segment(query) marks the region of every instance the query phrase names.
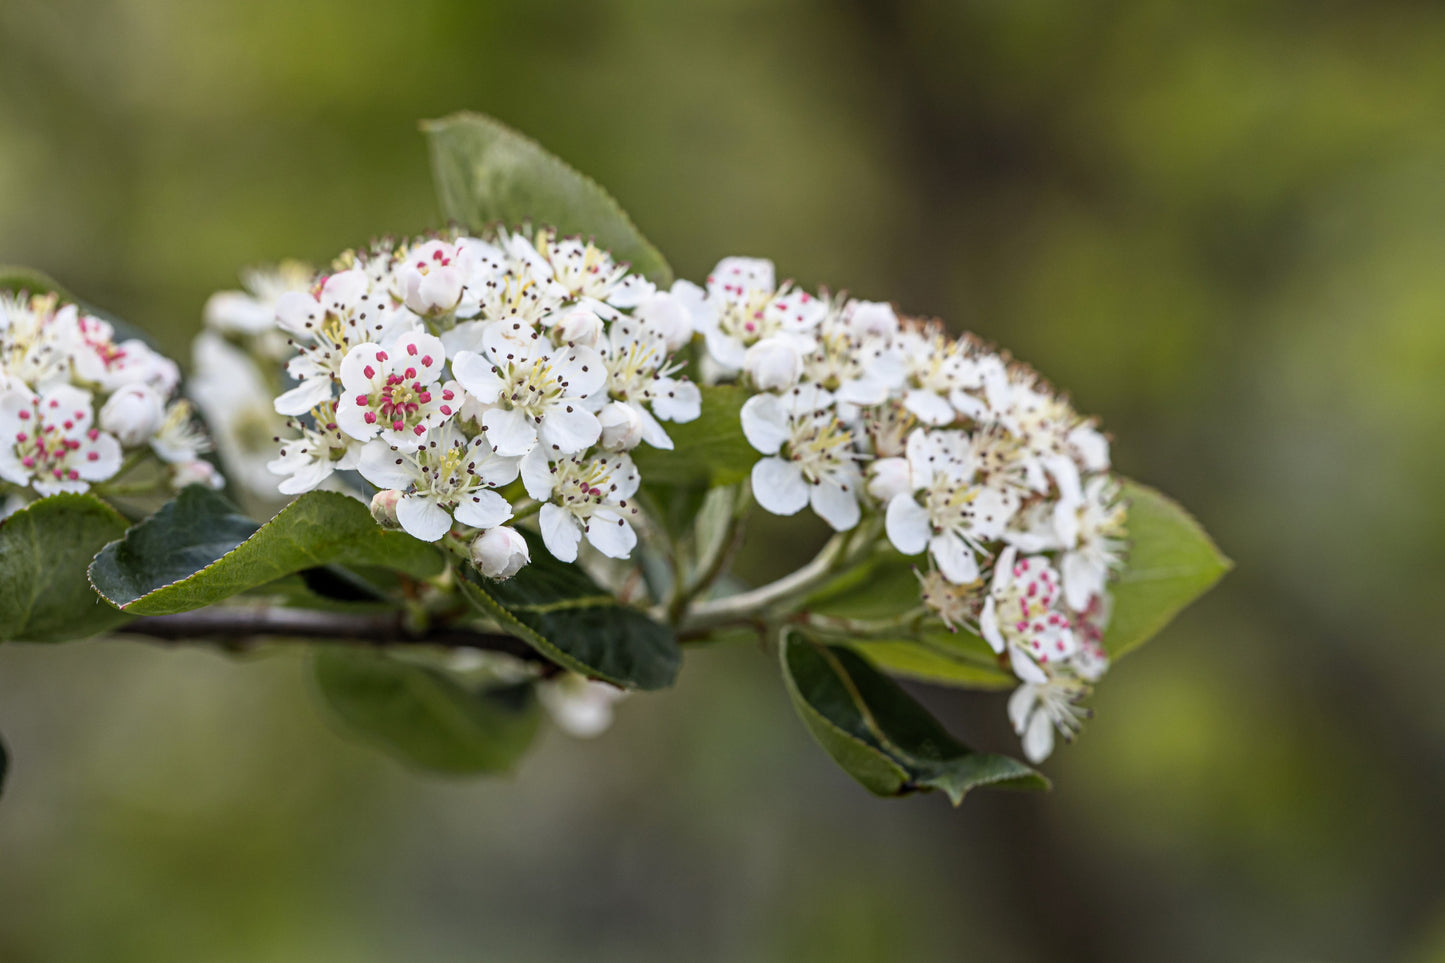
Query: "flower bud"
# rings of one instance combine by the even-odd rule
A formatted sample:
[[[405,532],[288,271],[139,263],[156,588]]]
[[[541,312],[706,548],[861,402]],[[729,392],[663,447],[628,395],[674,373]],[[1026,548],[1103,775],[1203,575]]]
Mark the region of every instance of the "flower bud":
[[[399,268],[398,275],[406,307],[419,314],[434,315],[445,314],[455,310],[460,300],[472,266],[472,252],[464,246],[440,241],[430,241],[410,251]]]
[[[592,310],[578,307],[571,310],[564,314],[554,329],[558,340],[563,343],[595,347],[603,334],[603,322]]]
[[[909,467],[906,459],[901,457],[890,457],[875,460],[869,467],[867,490],[870,495],[881,503],[887,503],[897,495],[906,494],[912,490]]]
[[[596,416],[602,427],[600,442],[603,447],[615,450],[629,450],[637,446],[642,439],[643,428],[640,415],[631,405],[614,401],[603,407]]]
[[[529,549],[524,538],[513,528],[501,526],[483,532],[474,539],[470,548],[471,557],[478,570],[487,577],[500,580],[509,578],[530,561]]]
[[[537,686],[538,699],[558,726],[570,735],[580,738],[594,738],[607,730],[613,722],[615,703],[626,697],[627,692],[606,683],[591,681],[578,674],[569,672]]]
[[[681,298],[669,292],[660,292],[637,306],[632,315],[643,323],[645,327],[663,339],[669,352],[678,351],[690,342],[694,334],[693,321],[687,306]]]
[[[802,373],[802,358],[797,346],[790,338],[775,335],[761,340],[747,349],[744,362],[744,368],[757,388],[764,391],[783,391],[796,384]]]
[[[189,485],[200,484],[215,490],[221,490],[225,485],[225,480],[211,463],[198,459],[173,464],[171,470],[171,484],[174,489],[179,490]]]
[[[401,527],[397,513],[397,507],[402,496],[402,491],[392,489],[379,491],[371,500],[370,509],[372,516],[381,527],[387,529],[397,529]]]
[[[161,396],[154,388],[140,382],[126,387],[114,393],[102,408],[99,417],[101,428],[116,436],[123,446],[132,447],[145,443],[161,425],[165,416],[165,405]]]

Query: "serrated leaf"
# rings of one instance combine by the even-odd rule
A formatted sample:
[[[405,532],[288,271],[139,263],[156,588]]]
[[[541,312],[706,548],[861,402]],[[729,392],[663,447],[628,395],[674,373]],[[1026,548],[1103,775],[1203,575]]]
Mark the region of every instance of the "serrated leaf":
[[[1122,481],[1123,496],[1129,503],[1127,522],[1129,548],[1124,569],[1110,587],[1113,598],[1113,612],[1103,641],[1112,658],[1117,658],[1138,647],[1162,630],[1177,613],[1205,592],[1232,567],[1197,521],[1181,506],[1154,489],[1126,479]]]
[[[511,770],[533,740],[540,724],[540,710],[530,682],[474,691],[440,671],[368,651],[325,649],[316,652],[313,674],[323,701],[347,730],[405,762],[424,769],[448,773],[491,773]]]
[[[637,609],[624,605],[594,582],[579,566],[555,560],[529,531],[528,536],[532,561],[509,580],[497,581],[483,577],[470,565],[463,566],[461,584],[466,595],[479,609],[499,623],[503,630],[520,637],[557,665],[622,687],[648,690],[665,688],[673,683],[681,664],[681,653],[672,630]]]
[[[121,515],[94,496],[83,494],[58,494],[31,503],[0,522],[0,640],[38,642],[66,641],[91,636],[127,621],[128,617],[97,595],[86,579],[86,570],[97,551],[124,534],[127,524]]]
[[[90,567],[90,578],[97,591],[129,613],[149,615],[171,614],[200,608],[263,585],[287,575],[334,562],[382,566],[423,579],[440,574],[445,566],[436,548],[402,533],[380,530],[363,504],[341,493],[316,491],[303,495],[259,527],[222,496],[200,486],[190,486],[164,508],[103,549]]]
[[[749,477],[752,466],[761,456],[748,442],[741,428],[740,409],[752,393],[738,385],[699,386],[702,397],[700,418],[684,424],[669,423],[665,427],[674,444],[674,450],[668,451],[641,446],[633,451],[634,460],[646,484],[723,486],[741,482]]]
[[[1017,760],[1001,755],[975,752],[955,739],[920,705],[897,684],[849,648],[824,646],[790,632],[781,641],[780,658],[785,683],[796,710],[815,739],[846,772],[876,795],[888,797],[933,790],[943,791],[956,806],[973,788],[1048,789],[1049,783],[1043,776]]]
[[[440,206],[444,216],[476,231],[499,222],[512,226],[528,221],[537,226],[553,226],[561,233],[591,237],[620,261],[629,262],[633,271],[664,287],[671,284],[673,272],[659,251],[644,237],[618,203],[605,189],[524,135],[480,113],[463,112],[421,124],[429,145]]]

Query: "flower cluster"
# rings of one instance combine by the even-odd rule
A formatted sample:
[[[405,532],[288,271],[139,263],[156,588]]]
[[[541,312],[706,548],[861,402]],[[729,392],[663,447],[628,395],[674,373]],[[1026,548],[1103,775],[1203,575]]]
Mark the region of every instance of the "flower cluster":
[[[180,379],[179,368],[138,339],[120,339],[113,326],[52,294],[32,295],[0,295],[0,487],[10,511],[37,495],[87,491],[92,485],[109,481],[150,458],[169,466],[169,482],[176,487],[198,482],[219,487],[222,481],[211,465],[198,457],[209,447],[205,434],[194,424],[189,402],[173,398]]]
[[[330,271],[299,284],[253,283],[251,293],[211,302],[223,329],[255,338],[262,331],[246,327],[254,305],[272,295],[275,323],[288,338],[287,385],[273,403],[291,429],[269,466],[287,495],[325,484],[336,472],[354,471],[381,491],[372,502],[376,517],[426,541],[437,541],[456,527],[478,530],[471,551],[480,570],[493,577],[508,577],[529,560],[526,542],[507,524],[521,509],[517,480],[552,555],[574,561],[583,539],[604,556],[627,558],[636,542],[631,500],[641,480],[629,452],[639,444],[671,448],[664,423],[697,419],[702,398],[696,385],[682,377],[672,352],[691,341],[690,314],[673,293],[660,291],[593,244],[544,231],[532,236],[504,231],[484,238],[451,235],[378,245],[341,256]]]
[[[811,294],[776,280],[771,262],[728,257],[687,301],[707,352],[704,365],[718,377],[737,377],[755,391],[741,409],[742,430],[761,457],[752,470],[753,497],[767,511],[788,516],[808,507],[839,533],[856,528],[866,513],[883,518],[887,540],[904,556],[920,556],[921,599],[928,611],[953,630],[961,626],[982,636],[1021,682],[1009,710],[1031,760],[1050,754],[1056,729],[1069,739],[1086,713],[1078,704],[1108,666],[1101,640],[1109,612],[1108,579],[1122,558],[1125,511],[1110,475],[1107,438],[1034,373],[970,337],[950,338],[938,323],[899,317],[888,304]]]

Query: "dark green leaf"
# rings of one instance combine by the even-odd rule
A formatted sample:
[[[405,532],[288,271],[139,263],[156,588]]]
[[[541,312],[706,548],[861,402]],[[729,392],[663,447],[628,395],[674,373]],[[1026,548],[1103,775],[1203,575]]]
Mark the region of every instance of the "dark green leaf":
[[[127,621],[127,617],[97,595],[86,580],[86,569],[97,552],[126,531],[126,520],[94,495],[58,494],[33,502],[0,523],[0,640],[39,642],[64,641],[93,635]]]
[[[482,773],[509,771],[528,748],[539,726],[540,712],[530,682],[474,691],[440,671],[367,651],[324,649],[317,653],[314,666],[317,684],[324,701],[348,730],[404,761],[429,770],[451,773]]]
[[[388,532],[378,528],[365,505],[343,494],[317,491],[301,496],[259,528],[219,494],[193,485],[167,506],[103,550],[89,569],[95,589],[128,612],[154,616],[198,609],[297,572],[334,562],[381,566],[422,578],[439,575],[445,565],[435,547],[399,532]]]
[[[892,680],[850,649],[824,646],[790,633],[782,639],[780,655],[785,683],[797,711],[816,740],[843,769],[876,796],[897,796],[919,791],[942,790],[956,806],[973,788],[1046,789],[1049,783],[1042,775],[1010,757],[975,752],[953,738],[928,712]]]
[[[1124,570],[1110,588],[1113,596],[1113,613],[1104,640],[1112,657],[1117,658],[1143,644],[1163,628],[1182,609],[1205,592],[1233,566],[1192,516],[1175,502],[1150,487],[1124,479],[1122,492],[1129,504],[1127,527],[1130,546]]]
[[[635,271],[662,286],[671,285],[672,271],[660,253],[639,231],[615,199],[598,184],[565,163],[531,139],[482,114],[464,112],[422,123],[431,153],[433,172],[443,215],[475,231],[499,222],[512,226],[528,221],[538,226],[552,226],[563,234],[577,234],[592,238]]]
[[[672,452],[640,446],[631,453],[647,484],[720,486],[738,483],[748,478],[753,464],[762,456],[748,442],[741,429],[740,410],[751,393],[739,385],[699,386],[702,394],[701,414],[697,420],[683,424],[668,423],[666,429],[674,444]]]
[[[636,609],[625,605],[596,584],[578,565],[562,563],[551,556],[536,537],[528,533],[532,561],[508,581],[485,579],[469,565],[463,567],[462,587],[473,603],[506,631],[517,636],[562,667],[627,688],[658,689],[671,685],[680,667],[681,653],[672,630]]]

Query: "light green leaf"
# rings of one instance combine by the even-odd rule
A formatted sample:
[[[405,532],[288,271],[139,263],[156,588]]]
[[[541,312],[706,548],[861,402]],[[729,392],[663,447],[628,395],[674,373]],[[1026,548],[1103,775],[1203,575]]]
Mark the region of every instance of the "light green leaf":
[[[1144,643],[1165,627],[1178,612],[1209,589],[1232,567],[1197,521],[1175,502],[1152,488],[1124,479],[1123,496],[1128,502],[1127,528],[1130,545],[1124,569],[1110,588],[1113,598],[1113,613],[1103,641],[1111,656],[1116,659]]]
[[[701,414],[697,420],[683,424],[668,423],[665,428],[675,445],[671,452],[640,445],[632,454],[645,483],[655,485],[704,485],[718,486],[738,483],[749,477],[752,466],[761,456],[748,442],[741,429],[740,410],[752,392],[739,385],[699,386],[702,394]]]
[[[537,227],[550,226],[562,233],[591,237],[618,260],[628,262],[633,271],[664,287],[671,284],[673,273],[662,255],[641,233],[608,191],[527,137],[483,114],[464,112],[421,124],[429,145],[437,191],[443,215],[475,231],[499,222],[513,226],[529,221]]]
[[[577,565],[560,562],[551,556],[532,533],[527,533],[532,561],[509,580],[497,581],[485,578],[469,565],[463,566],[461,585],[468,598],[505,631],[522,639],[553,662],[584,675],[628,688],[661,689],[672,684],[681,665],[681,653],[672,630],[635,608],[624,605],[597,584]]]
[[[851,649],[821,645],[790,632],[781,641],[780,657],[785,684],[797,711],[814,738],[843,769],[876,796],[896,796],[931,790],[942,790],[956,806],[973,788],[1048,789],[1049,783],[1042,775],[1010,757],[973,751],[955,739],[920,705],[894,682]]]
[[[86,580],[86,570],[95,554],[111,541],[124,535],[127,523],[121,515],[94,496],[79,494],[59,494],[33,502],[0,523],[0,640],[38,642],[68,641],[99,633],[126,621],[128,617],[97,595]]]
[[[896,676],[931,683],[955,687],[988,690],[1010,689],[1018,683],[1012,673],[1000,666],[996,657],[983,640],[972,634],[961,630],[955,634],[935,629],[924,632],[916,639],[885,639],[854,642],[851,646],[876,666]]]
[[[300,496],[262,527],[241,515],[225,498],[200,486],[190,486],[174,501],[103,549],[90,568],[90,578],[97,591],[127,612],[150,616],[195,610],[289,575],[333,562],[386,567],[423,579],[440,574],[445,565],[436,548],[399,532],[382,531],[375,523],[365,505],[341,493],[316,491]]]
[[[511,770],[532,742],[539,725],[541,713],[530,683],[472,690],[442,672],[372,652],[329,648],[316,652],[314,676],[324,702],[349,731],[403,761],[427,770],[449,773],[491,773]]]

